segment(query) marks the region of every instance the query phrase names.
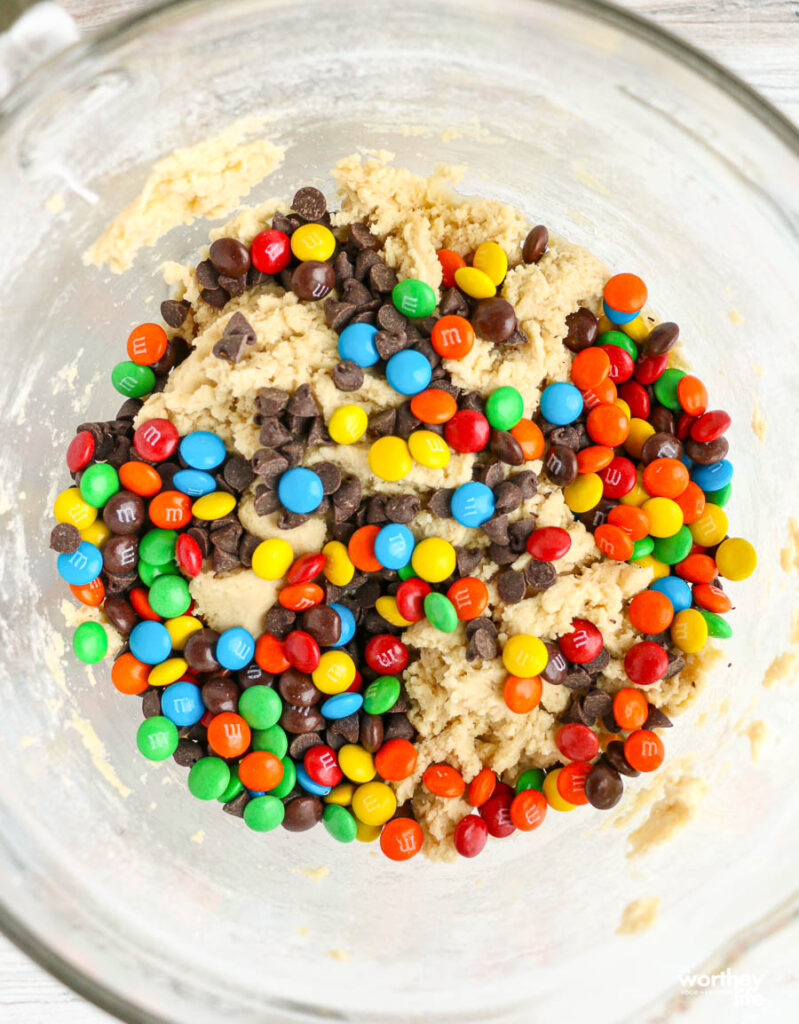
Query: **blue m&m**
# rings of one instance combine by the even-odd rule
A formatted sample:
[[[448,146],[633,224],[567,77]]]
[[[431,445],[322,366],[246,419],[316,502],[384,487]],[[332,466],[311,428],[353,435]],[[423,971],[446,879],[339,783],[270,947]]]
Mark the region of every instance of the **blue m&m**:
[[[386,378],[393,389],[402,395],[415,395],[425,390],[430,383],[432,376],[432,369],[429,361],[422,353],[412,349],[406,349],[391,356],[386,365]]]
[[[344,646],[354,637],[356,628],[356,621],[353,612],[346,606],[336,603],[331,603],[330,608],[334,610],[338,615],[340,620],[341,628],[339,639],[330,646],[339,647]]]
[[[583,411],[583,398],[581,392],[572,384],[559,382],[548,385],[542,392],[540,403],[540,410],[543,417],[549,422],[559,426],[566,425],[575,421]]]
[[[280,478],[278,485],[278,496],[282,506],[291,512],[299,514],[305,514],[315,511],[321,503],[323,498],[323,484],[318,474],[311,470],[303,467],[295,467],[284,472]]]
[[[719,490],[731,482],[734,472],[732,463],[725,458],[715,463],[707,465],[694,465],[690,470],[691,479],[705,492]]]
[[[196,724],[202,717],[205,711],[205,707],[201,697],[200,689],[194,684],[187,681],[172,683],[164,689],[161,696],[161,714],[179,727],[186,727]]]
[[[488,486],[480,482],[472,481],[459,486],[453,494],[450,503],[451,515],[462,525],[468,527],[477,527],[488,521],[494,515],[495,507],[495,500],[493,492]]]
[[[344,718],[358,711],[363,706],[363,696],[358,693],[345,692],[328,698],[321,706],[320,711],[324,717],[332,720]]]
[[[669,575],[661,578],[651,583],[649,589],[662,593],[669,599],[676,613],[690,608],[692,604],[692,593],[689,584],[678,576]]]
[[[226,449],[223,441],[215,434],[208,431],[193,431],[185,436],[180,442],[179,447],[180,455],[189,467],[199,470],[211,470],[221,465],[226,456]]]
[[[159,664],[168,658],[172,649],[172,639],[166,627],[160,622],[147,620],[138,623],[131,632],[129,638],[130,650],[134,657],[145,664],[154,665]]]
[[[377,559],[386,569],[397,570],[402,568],[410,562],[415,544],[415,539],[410,529],[405,524],[391,523],[380,529],[374,541],[374,552]]]
[[[313,781],[310,777],[302,764],[296,763],[296,778],[297,784],[303,788],[306,792],[319,796],[325,796],[329,794],[331,790],[331,786],[324,786]]]
[[[180,469],[173,477],[172,484],[175,489],[192,497],[200,497],[216,490],[216,482],[210,473],[195,469]]]
[[[76,550],[70,554],[62,553],[57,557],[57,570],[59,574],[68,584],[80,586],[90,583],[99,576],[103,566],[103,559],[101,551],[93,544],[83,540]]]
[[[255,649],[255,642],[250,632],[242,627],[234,627],[224,631],[219,637],[216,644],[215,653],[216,659],[222,667],[234,671],[242,670],[252,661]]]
[[[372,366],[378,362],[380,357],[374,341],[378,329],[372,325],[364,323],[349,324],[339,335],[338,346],[338,352],[341,359],[351,361],[364,368]]]

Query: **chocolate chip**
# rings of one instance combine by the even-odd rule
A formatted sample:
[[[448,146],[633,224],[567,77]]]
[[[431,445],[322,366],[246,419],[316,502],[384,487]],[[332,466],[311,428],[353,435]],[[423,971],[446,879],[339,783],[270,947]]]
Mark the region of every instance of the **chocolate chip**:
[[[385,508],[387,500],[387,496],[383,494],[377,494],[368,500],[366,506],[366,522],[370,525],[379,525],[386,523]]]
[[[326,321],[329,327],[339,334],[344,328],[350,322],[356,311],[355,305],[351,303],[337,300],[331,297],[325,299],[323,308]]]
[[[159,688],[151,688],[143,693],[142,698],[142,714],[145,719],[157,716],[161,714],[161,696]]]
[[[144,524],[146,516],[144,502],[140,496],[122,489],[110,497],[103,508],[103,520],[113,533],[126,535],[136,533]]]
[[[684,657],[680,654],[676,654],[672,652],[668,652],[669,663],[664,678],[668,679],[679,673],[685,666],[686,662]]]
[[[336,285],[336,275],[333,267],[330,263],[310,260],[299,263],[291,272],[289,284],[291,290],[301,299],[307,301],[317,301],[326,297]]]
[[[285,456],[271,447],[264,447],[255,452],[252,459],[252,468],[255,474],[267,481],[274,481],[289,468],[289,463]]]
[[[498,652],[498,643],[495,637],[487,630],[480,629],[475,631],[469,641],[466,652],[466,660],[471,661],[476,659],[487,660],[491,659],[497,656]]]
[[[286,411],[293,416],[310,418],[321,415],[321,411],[311,389],[310,384],[302,383],[291,395],[287,404]]]
[[[221,667],[214,654],[219,633],[209,628],[204,628],[191,634],[184,647],[183,656],[190,668],[198,672],[210,673],[219,671]]]
[[[356,391],[362,387],[364,380],[364,373],[362,368],[352,361],[348,360],[344,360],[332,369],[331,374],[331,378],[336,388],[341,391],[346,392]]]
[[[301,734],[315,732],[323,726],[325,720],[316,706],[297,706],[288,704],[284,706],[279,723],[287,732]]]
[[[203,301],[214,308],[221,309],[229,300],[229,293],[222,288],[218,287],[214,288],[205,288],[200,291],[200,296]]]
[[[117,412],[116,417],[117,421],[134,420],[143,406],[142,400],[132,398],[127,398]]]
[[[347,279],[354,275],[354,267],[346,252],[342,249],[335,257],[333,261],[333,266],[337,282],[342,283]]]
[[[285,802],[285,812],[282,822],[282,827],[291,832],[301,832],[309,830],[321,820],[324,808],[321,800],[315,796],[308,795],[297,797]]]
[[[197,282],[201,289],[216,289],[218,285],[218,272],[210,259],[203,260],[196,266],[195,271]]]
[[[246,273],[239,277],[232,277],[220,274],[219,281],[220,287],[225,289],[231,297],[237,297],[243,294],[247,286],[247,278]]]
[[[439,518],[447,518],[451,517],[451,500],[455,490],[454,488],[442,488],[434,491],[428,499],[427,507],[433,514]]]
[[[291,758],[296,761],[302,761],[305,753],[310,749],[323,743],[320,735],[316,731],[296,735],[291,741],[288,748],[288,753]]]
[[[416,495],[405,494],[388,498],[385,505],[385,514],[387,521],[395,523],[406,524],[412,522],[421,509],[421,501]]]
[[[105,571],[105,587],[107,595],[125,594],[135,585],[139,582],[139,574],[135,571],[121,574],[115,574]]]
[[[282,389],[271,387],[265,387],[258,390],[256,397],[256,407],[259,414],[262,418],[279,416],[286,409],[290,396],[288,392]]]
[[[516,466],[523,464],[525,460],[521,446],[516,438],[508,431],[492,429],[489,442],[489,448],[492,454],[503,463]]]
[[[374,311],[364,309],[356,313],[350,322],[354,324],[359,323],[365,323],[371,326],[375,324],[376,315]]]
[[[483,556],[483,551],[479,548],[467,548],[455,545],[457,569],[460,576],[468,576],[475,570],[482,560]]]
[[[538,262],[546,251],[548,245],[549,237],[547,228],[543,225],[536,225],[529,232],[524,242],[522,249],[522,255],[525,263],[530,264],[534,264]]]
[[[276,416],[264,418],[261,423],[259,436],[261,444],[267,447],[278,448],[293,440],[292,435]]]
[[[301,621],[301,628],[312,636],[321,647],[330,647],[337,644],[341,635],[341,619],[336,610],[325,605],[319,605],[304,612]]]
[[[598,319],[587,307],[581,307],[574,312],[567,315],[565,322],[567,331],[563,343],[572,353],[577,353],[593,345],[598,338]]]
[[[367,287],[360,281],[354,277],[346,280],[343,284],[341,291],[342,300],[347,304],[356,307],[356,311],[360,310],[374,301],[372,296]]]
[[[623,791],[623,785],[619,772],[607,762],[600,761],[592,768],[585,781],[584,788],[585,794],[592,806],[605,810],[613,807],[620,801]]]
[[[316,222],[325,214],[327,207],[325,196],[320,190],[310,185],[299,189],[295,194],[291,204],[292,210],[309,222]]]
[[[608,665],[610,661],[610,655],[607,649],[603,647],[595,658],[588,662],[583,664],[582,668],[591,676],[599,675]]]
[[[624,753],[624,745],[622,741],[616,740],[612,740],[608,745],[604,753],[604,759],[613,769],[622,774],[631,777],[635,777],[641,773],[629,764]]]
[[[411,741],[416,737],[416,731],[406,713],[392,713],[387,716],[387,720],[384,724],[384,742],[396,738],[405,739]]]
[[[103,610],[106,616],[115,628],[124,636],[128,636],[138,621],[138,616],[128,601],[121,596],[115,595],[106,598],[103,606]]]
[[[672,722],[660,709],[649,703],[647,719],[644,723],[643,728],[649,729],[664,728],[672,727]]]
[[[587,726],[591,726],[595,720],[588,715],[585,710],[583,697],[580,695],[575,695],[565,713],[561,718],[561,722],[576,722]]]
[[[496,637],[498,633],[495,623],[488,617],[482,616],[466,622],[466,635],[469,639],[473,634],[479,630],[487,630],[492,637]]]
[[[543,680],[553,685],[563,685],[568,674],[568,664],[558,645],[555,643],[547,642],[546,646],[548,654],[548,660],[546,666],[539,674]],[[530,563],[533,564],[544,564],[548,565],[551,563]]]
[[[130,535],[117,535],[108,539],[103,549],[103,567],[110,573],[115,574],[131,572],[135,569],[138,563],[138,548],[139,542],[137,537]]]
[[[675,323],[665,322],[655,327],[646,340],[643,346],[642,355],[655,357],[663,355],[672,349],[679,339],[679,327]]]
[[[508,523],[508,519],[507,515],[494,515],[482,525],[482,529],[486,536],[496,544],[507,545],[509,540]]]
[[[451,287],[443,290],[439,307],[440,316],[457,315],[468,318],[470,314],[470,307],[468,302],[464,295],[455,287]]]
[[[590,684],[590,678],[586,672],[581,668],[574,668],[567,673],[562,684],[571,689],[586,689]]]
[[[375,249],[379,248],[380,243],[378,238],[372,234],[368,227],[361,222],[354,222],[349,225],[348,234],[349,240],[356,249],[370,248]]]
[[[271,225],[272,229],[280,231],[290,237],[296,227],[290,218],[280,212],[274,214]]]
[[[558,426],[548,434],[548,442],[553,445],[565,446],[575,451],[579,450],[580,446],[580,436],[578,430],[571,426]]]
[[[377,312],[376,321],[380,330],[395,334],[405,333],[408,322],[406,318],[397,310],[393,303],[387,302],[380,306]]]
[[[498,513],[509,513],[514,511],[521,505],[522,499],[521,491],[517,485],[509,481],[504,481],[494,488],[495,510]]]
[[[376,753],[382,745],[384,738],[384,725],[381,716],[364,713],[360,724],[359,739],[361,746],[371,753]]]
[[[504,471],[501,463],[495,461],[486,464],[478,465],[474,465],[473,474],[474,479],[484,484],[492,489],[504,481]]]
[[[361,502],[362,490],[361,484],[357,477],[347,477],[341,484],[332,497],[334,508],[334,517],[339,523],[345,520],[357,510]]]
[[[500,574],[496,582],[498,595],[501,601],[507,604],[513,604],[517,603],[523,599],[526,591],[526,583],[523,573],[513,570],[508,570]]]
[[[178,740],[178,744],[173,754],[173,760],[182,767],[190,768],[205,755],[202,745],[194,739],[183,738]]]
[[[355,599],[357,606],[364,610],[373,608],[381,595],[381,589],[380,582],[376,579],[372,578],[365,581],[358,587],[355,593]]]
[[[659,458],[681,459],[683,455],[683,443],[673,434],[660,431],[652,435],[645,441],[641,451],[641,459],[647,464]]]
[[[396,421],[394,431],[396,435],[407,441],[411,434],[421,426],[421,421],[415,417],[410,408],[410,403],[406,401],[396,409]]]
[[[242,313],[237,311],[231,317],[226,324],[221,339],[214,344],[212,351],[214,356],[234,364],[240,361],[247,346],[255,343],[256,335],[254,330]]]
[[[357,712],[343,718],[332,721],[329,726],[329,730],[340,735],[349,743],[357,743],[359,739],[360,723],[360,718]]]
[[[189,302],[185,300],[166,300],[161,303],[160,309],[161,317],[169,327],[176,329],[182,326],[191,310],[191,306]]]
[[[223,804],[223,811],[231,816],[239,818],[243,818],[244,814],[244,810],[251,798],[246,788],[235,797],[229,801]]]
[[[368,276],[371,268],[383,262],[378,254],[372,249],[362,249],[357,254],[354,269],[354,277],[360,282],[364,282]],[[354,300],[348,298],[349,302]]]
[[[253,503],[256,514],[260,516],[264,516],[272,513],[278,510],[281,506],[278,494],[274,488],[264,485],[260,485],[256,490]]]
[[[481,394],[476,391],[470,391],[463,394],[460,398],[458,404],[460,409],[480,412],[485,413],[485,402]]]
[[[252,265],[246,275],[247,287],[250,288],[255,288],[267,283],[273,279],[271,275],[265,273],[258,270]]]
[[[230,553],[216,547],[212,554],[211,564],[213,572],[217,574],[228,572],[240,567],[240,564],[237,553]]]
[[[236,522],[211,532],[211,543],[214,548],[236,556],[238,559],[239,542],[243,532],[243,529],[240,524]]]
[[[391,292],[396,285],[398,281],[397,275],[393,269],[386,265],[382,260],[371,266],[368,276],[369,287],[374,292],[383,294]]]
[[[385,360],[390,359],[392,355],[409,347],[412,343],[404,331],[396,333],[390,332],[383,330],[379,330],[374,338],[374,343],[380,357]]]
[[[249,249],[240,241],[231,237],[225,237],[216,240],[210,245],[209,258],[218,274],[233,278],[239,278],[247,273],[250,266],[250,256]]]
[[[280,513],[276,524],[279,530],[291,530],[295,529],[309,521],[311,515],[292,512],[284,508]]]
[[[70,554],[77,550],[81,542],[81,538],[80,533],[74,525],[66,523],[59,523],[52,529],[50,537],[50,549],[59,553]]]
[[[488,557],[499,566],[512,564],[518,557],[509,545],[492,542],[489,546],[488,553]]]
[[[237,712],[240,693],[240,687],[231,677],[213,676],[204,683],[201,688],[201,695],[204,706],[213,714],[219,714],[225,712]]]
[[[239,560],[245,568],[251,568],[252,564],[252,557],[256,549],[261,542],[261,539],[255,535],[245,531],[240,540],[237,553]]]
[[[251,466],[241,455],[235,454],[227,458],[222,473],[223,479],[235,493],[240,494],[251,484],[256,475]]]
[[[576,479],[578,474],[577,459],[572,449],[562,445],[552,445],[547,450],[544,462],[544,468],[550,480],[558,486],[565,487]]]
[[[583,699],[583,709],[590,720],[589,724],[593,724],[596,720],[610,711],[612,706],[612,698],[608,693],[596,687],[591,687]]]

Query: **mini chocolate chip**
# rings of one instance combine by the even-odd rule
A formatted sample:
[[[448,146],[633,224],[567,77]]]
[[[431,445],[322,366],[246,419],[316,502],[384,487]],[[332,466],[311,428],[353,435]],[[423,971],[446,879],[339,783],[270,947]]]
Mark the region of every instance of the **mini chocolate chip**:
[[[255,478],[255,474],[249,463],[241,455],[235,454],[227,458],[223,468],[222,477],[235,493],[242,493]]]
[[[366,522],[370,525],[379,525],[386,523],[385,508],[387,500],[387,496],[383,494],[378,494],[367,500],[366,511]]]
[[[143,693],[142,698],[142,712],[144,719],[157,716],[161,714],[161,696],[159,688],[151,688]]]
[[[581,307],[565,317],[566,333],[563,343],[572,353],[577,353],[593,345],[598,337],[598,319],[587,307]]]
[[[390,522],[404,524],[411,523],[421,508],[421,502],[417,495],[404,494],[388,498],[385,505],[385,518]]]
[[[200,296],[203,301],[214,308],[221,309],[229,300],[229,293],[219,286],[215,288],[205,288],[200,291]]]
[[[262,445],[269,447],[278,448],[292,440],[292,436],[280,420],[275,416],[263,418],[260,428],[260,441]]]
[[[522,254],[524,262],[528,264],[534,264],[538,262],[546,251],[548,245],[549,237],[547,228],[543,225],[536,225],[529,232],[524,242],[522,249]]]
[[[383,262],[375,250],[371,249],[362,249],[357,254],[354,269],[354,276],[360,282],[364,282],[368,276],[371,268]]]
[[[296,735],[289,744],[288,753],[291,758],[296,761],[301,761],[307,751],[315,746],[321,745],[323,741],[321,737],[316,731]]]
[[[642,728],[651,729],[672,727],[672,722],[660,709],[649,703],[647,717]]]
[[[170,328],[177,329],[182,326],[191,310],[191,306],[189,302],[185,300],[166,300],[161,303],[160,309],[161,317]]]
[[[480,465],[476,464],[473,469],[473,478],[478,481],[493,489],[503,482],[504,478],[504,472],[502,463],[495,461],[489,463]]]
[[[428,499],[427,507],[437,518],[447,518],[451,517],[451,500],[455,490],[454,488],[442,488],[434,491]]]
[[[50,537],[50,549],[59,553],[70,554],[77,550],[81,542],[80,532],[74,525],[66,523],[58,523],[51,532]]]
[[[266,481],[274,481],[288,469],[289,463],[285,456],[270,446],[256,450],[252,458],[252,468],[255,474]]]
[[[252,564],[252,557],[254,552],[261,542],[261,539],[255,535],[245,531],[240,541],[237,554],[240,561],[245,568],[251,568]]]
[[[357,743],[359,738],[360,726],[360,718],[357,712],[343,718],[332,721],[329,726],[330,730],[342,736],[348,743]]]
[[[239,542],[243,532],[241,525],[237,523],[232,523],[222,528],[211,532],[211,540],[212,546],[216,549],[238,557]]]
[[[607,649],[603,647],[599,654],[590,661],[581,666],[590,676],[594,676],[600,674],[608,665],[610,661],[610,655]]]
[[[577,459],[572,449],[562,445],[552,445],[547,450],[544,462],[544,467],[550,480],[558,486],[565,487],[576,479],[578,474]]]
[[[359,323],[365,323],[371,326],[375,324],[376,315],[374,311],[365,309],[356,313],[350,322],[354,324]]]
[[[334,508],[334,518],[340,523],[350,517],[359,507],[362,495],[362,489],[360,481],[357,477],[346,477],[332,496]]]
[[[307,221],[316,222],[325,214],[327,207],[325,196],[319,189],[307,185],[296,192],[292,200],[291,209]]]
[[[582,690],[587,688],[590,684],[590,678],[586,672],[581,668],[575,668],[567,673],[562,684],[571,689],[577,689]]]
[[[469,639],[473,634],[479,630],[487,630],[491,636],[496,637],[498,633],[495,623],[489,618],[484,615],[475,619],[470,620],[466,622],[466,635]]]
[[[395,334],[404,333],[408,325],[408,321],[396,308],[391,302],[387,302],[379,307],[376,318],[377,326],[384,331]]]
[[[353,222],[348,229],[348,236],[349,240],[356,249],[370,248],[375,249],[379,248],[380,242],[378,238],[372,234],[368,227],[362,222]]]
[[[338,301],[331,297],[324,299],[324,304],[323,308],[326,321],[329,327],[337,333],[340,333],[344,328],[350,322],[356,311],[355,305],[351,303],[342,301]]]
[[[617,740],[613,740],[608,745],[604,753],[604,759],[613,769],[622,774],[631,777],[635,777],[641,773],[629,764],[624,753],[624,742]]]
[[[470,307],[468,301],[465,296],[461,293],[457,287],[450,287],[443,290],[439,307],[440,316],[455,315],[459,315],[467,319],[470,314]]]
[[[583,699],[583,709],[590,720],[589,724],[593,724],[596,720],[610,711],[612,706],[612,698],[608,693],[596,687],[591,687]]]
[[[373,608],[381,595],[381,589],[380,582],[376,579],[368,579],[359,586],[355,593],[355,599],[357,606],[365,610]]]
[[[273,488],[261,484],[256,490],[253,503],[256,514],[260,516],[264,516],[275,512],[281,507],[279,497],[277,491]]]
[[[173,754],[173,760],[182,767],[191,767],[204,756],[204,751],[202,745],[194,739],[183,738],[178,740],[178,744]]]
[[[341,290],[341,295],[343,302],[356,308],[356,312],[361,310],[373,302],[373,297],[371,293],[365,285],[355,277],[346,280],[343,284]]]
[[[466,410],[476,411],[481,413],[485,413],[485,402],[482,395],[476,391],[470,391],[461,395],[458,403],[459,409]]]
[[[414,416],[410,408],[410,402],[407,401],[400,405],[397,410],[396,421],[394,430],[396,435],[407,441],[411,433],[421,426],[421,421]]]
[[[388,266],[382,260],[371,266],[368,276],[369,287],[373,292],[382,294],[391,292],[396,285],[398,280],[397,276],[394,270]]]
[[[585,794],[592,806],[604,810],[614,807],[622,797],[623,785],[619,772],[606,761],[600,761],[591,770],[585,780],[584,789]]]
[[[679,673],[685,667],[686,661],[683,655],[670,652],[668,654],[669,664],[664,677],[667,679],[672,677]]]
[[[513,604],[517,603],[523,599],[526,591],[526,583],[523,573],[513,570],[508,570],[500,574],[496,582],[498,595],[501,601],[507,604]]]
[[[347,253],[341,249],[333,259],[333,266],[337,282],[342,283],[347,279],[354,275],[354,266]]]
[[[291,272],[290,281],[290,289],[301,299],[307,301],[317,301],[326,297],[336,285],[336,277],[334,269],[330,263],[310,260],[299,263]]]
[[[489,442],[489,449],[501,462],[515,466],[522,465],[525,461],[521,445],[514,435],[507,431],[492,429]]]
[[[219,633],[209,628],[203,628],[190,635],[184,647],[183,656],[190,668],[198,672],[210,673],[219,671],[221,667],[214,654]]]
[[[497,544],[503,545],[507,545],[509,540],[508,523],[508,516],[503,514],[493,516],[482,525],[482,530],[489,539]]]
[[[457,567],[458,573],[462,576],[468,576],[475,570],[482,560],[483,556],[483,552],[479,547],[475,548],[468,548],[456,545],[455,547]]]
[[[364,378],[364,373],[362,368],[354,362],[349,360],[345,360],[335,366],[331,372],[331,378],[336,388],[341,391],[346,392],[351,392],[359,389],[363,386]]]
[[[218,272],[210,259],[206,259],[198,264],[195,269],[195,272],[198,285],[203,289],[216,289],[218,284]]]
[[[264,387],[258,390],[256,397],[256,407],[260,415],[264,418],[278,416],[286,409],[290,396],[288,392],[282,389],[271,387]]]
[[[286,409],[289,414],[300,417],[313,417],[321,415],[321,409],[320,409],[309,384],[303,383],[296,388],[289,398]]]
[[[285,215],[279,212],[274,214],[271,225],[273,230],[281,231],[283,233],[290,236],[294,230],[294,225],[291,219]]]
[[[522,500],[522,496],[520,488],[510,481],[504,481],[494,488],[495,510],[496,513],[509,513],[515,511],[521,504]]]
[[[295,529],[309,521],[311,515],[292,512],[284,508],[280,513],[276,524],[278,529],[283,530],[291,530]]]
[[[679,328],[677,324],[669,322],[664,322],[655,327],[646,340],[643,346],[642,356],[662,356],[672,349],[679,339]]]
[[[253,266],[251,266],[246,276],[247,287],[252,288],[258,287],[269,282],[273,279],[271,275],[258,270]]]
[[[215,548],[212,554],[211,564],[213,572],[217,574],[228,572],[241,566],[240,564],[237,553],[231,553]]]
[[[412,741],[417,734],[406,713],[393,713],[388,715],[387,720],[384,724],[384,741],[398,738]]]
[[[219,281],[219,285],[232,297],[237,297],[243,294],[246,288],[246,283],[247,279],[245,274],[239,277],[231,277],[220,274]]]
[[[235,797],[229,801],[223,804],[223,811],[231,816],[239,818],[243,818],[244,814],[244,810],[251,798],[246,788]]]
[[[505,565],[509,565],[515,561],[518,556],[516,554],[509,545],[500,544],[496,542],[492,542],[489,546],[488,555],[490,559],[500,566]]]

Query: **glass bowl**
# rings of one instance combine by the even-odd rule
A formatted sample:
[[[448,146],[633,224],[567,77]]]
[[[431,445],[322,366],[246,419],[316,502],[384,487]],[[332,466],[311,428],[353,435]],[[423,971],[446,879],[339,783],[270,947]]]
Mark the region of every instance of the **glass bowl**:
[[[605,5],[584,3],[372,0],[350,4],[230,1],[168,4],[82,41],[36,72],[0,106],[0,290],[5,370],[0,381],[3,448],[2,499],[2,838],[4,928],[31,956],[91,1000],[130,1021],[530,1021],[590,1005],[595,1021],[612,1021],[664,1002],[685,972],[792,897],[797,789],[783,757],[797,724],[796,703],[783,688],[761,689],[767,665],[786,647],[795,588],[778,561],[798,492],[789,450],[798,425],[799,345],[796,334],[798,136],[789,123],[728,74],[656,29]],[[154,159],[252,114],[268,115],[268,132],[289,148],[283,166],[251,196],[285,195],[310,180],[332,191],[328,168],[358,147],[392,150],[400,163],[427,172],[440,161],[467,165],[463,189],[515,202],[552,231],[588,246],[614,268],[641,272],[658,313],[679,322],[693,365],[731,415],[736,478],[731,522],[760,549],[759,574],[736,592],[735,635],[705,691],[668,737],[668,761],[708,786],[701,813],[675,840],[636,860],[626,857],[626,834],[599,813],[553,816],[539,834],[491,846],[476,862],[392,865],[367,846],[339,847],[323,832],[258,836],[187,796],[181,768],[145,764],[134,747],[139,708],[113,691],[103,665],[92,672],[64,656],[63,592],[47,548],[52,497],[64,484],[63,450],[75,424],[88,415],[111,416],[119,403],[108,377],[131,325],[152,315],[166,292],[157,268],[166,259],[186,258],[208,235],[205,223],[175,229],[116,278],[84,265],[80,255],[116,212],[136,196]],[[660,922],[637,942],[614,934],[624,904],[649,895],[663,900]],[[762,760],[753,765],[738,721],[748,713],[767,721],[771,732]],[[749,429],[756,401],[769,426],[764,444]]]

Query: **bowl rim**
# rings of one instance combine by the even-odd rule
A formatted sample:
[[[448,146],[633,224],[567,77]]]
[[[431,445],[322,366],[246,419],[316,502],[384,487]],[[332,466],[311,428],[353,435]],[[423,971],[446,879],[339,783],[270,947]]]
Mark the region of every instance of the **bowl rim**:
[[[537,3],[591,17],[651,45],[720,89],[756,118],[799,159],[799,126],[743,79],[697,47],[641,15],[604,0],[495,0],[495,3]],[[88,57],[106,50],[138,34],[141,29],[178,18],[186,10],[214,7],[219,0],[159,0],[137,11],[125,15],[81,37],[74,43],[40,63],[0,101],[0,135],[6,132],[42,94],[53,88],[60,75],[75,69]],[[0,932],[32,961],[84,999],[127,1024],[171,1024],[169,1018],[158,1016],[82,971],[46,943],[0,898]],[[737,934],[730,942],[738,942],[750,932],[755,932],[752,945],[761,937],[758,926],[790,905],[794,912],[799,904],[799,894],[795,893],[785,902]],[[460,0],[428,0],[428,3],[457,10]],[[264,5],[277,6],[292,0],[260,0]],[[350,0],[361,5],[366,0]]]

